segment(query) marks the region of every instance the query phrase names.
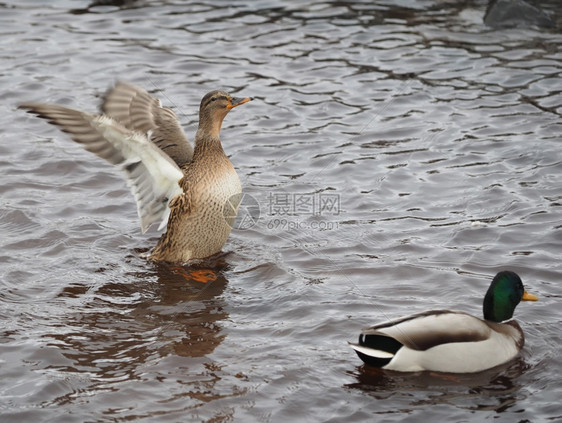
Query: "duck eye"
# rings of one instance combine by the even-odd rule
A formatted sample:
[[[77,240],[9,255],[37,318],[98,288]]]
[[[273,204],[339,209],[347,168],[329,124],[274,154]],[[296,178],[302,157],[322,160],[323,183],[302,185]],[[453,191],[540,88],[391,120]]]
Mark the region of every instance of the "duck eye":
[[[218,99],[216,97],[212,97],[210,101],[213,102],[211,101],[215,101]]]

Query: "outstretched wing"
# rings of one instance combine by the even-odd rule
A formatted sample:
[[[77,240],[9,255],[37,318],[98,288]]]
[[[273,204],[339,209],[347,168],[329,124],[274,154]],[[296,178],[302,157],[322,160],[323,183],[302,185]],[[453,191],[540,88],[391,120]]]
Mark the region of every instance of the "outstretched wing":
[[[159,100],[150,96],[145,90],[134,85],[123,82],[119,82],[106,93],[102,106],[103,113],[120,123],[128,129],[148,134],[151,141],[172,158],[180,168],[191,160],[193,155],[193,149],[186,137],[174,112],[169,108],[162,106]]]
[[[105,116],[98,116],[64,107],[55,105],[33,104],[24,104],[19,107],[27,110],[57,126],[63,131],[69,134],[74,141],[83,145],[86,150],[121,168],[125,172],[127,180],[136,200],[143,234],[154,222],[161,222],[159,230],[166,225],[170,211],[169,202],[176,196],[183,192],[178,182],[183,177],[183,173],[175,162],[158,148],[145,136],[137,132],[129,130],[113,120]]]

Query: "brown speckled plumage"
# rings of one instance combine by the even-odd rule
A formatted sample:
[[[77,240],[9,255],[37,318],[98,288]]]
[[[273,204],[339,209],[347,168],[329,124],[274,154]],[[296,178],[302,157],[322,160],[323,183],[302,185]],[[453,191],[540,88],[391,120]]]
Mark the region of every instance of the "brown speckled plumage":
[[[223,119],[232,108],[247,102],[252,98],[235,98],[222,91],[213,91],[205,95],[201,102],[199,114],[199,125],[195,138],[195,149],[191,148],[173,111],[163,106],[142,89],[128,83],[119,83],[106,94],[102,108],[104,115],[95,115],[55,105],[25,104],[20,106],[58,126],[86,149],[122,169],[125,173],[136,200],[143,233],[153,223],[162,221],[161,228],[167,223],[167,229],[152,252],[151,259],[158,261],[181,262],[207,257],[220,252],[230,233],[233,218],[236,214],[241,196],[241,184],[235,169],[223,150],[219,136]]]
[[[237,173],[222,148],[219,138],[204,138],[199,140],[196,136],[193,161],[183,168],[184,176],[179,182],[183,193],[174,198],[170,204],[171,213],[169,218],[167,231],[160,239],[151,256],[155,260],[160,260],[172,262],[182,262],[195,258],[203,258],[219,252],[230,234],[232,222],[226,222],[224,209],[234,200],[237,211],[239,205],[236,200],[241,192],[241,185]]]

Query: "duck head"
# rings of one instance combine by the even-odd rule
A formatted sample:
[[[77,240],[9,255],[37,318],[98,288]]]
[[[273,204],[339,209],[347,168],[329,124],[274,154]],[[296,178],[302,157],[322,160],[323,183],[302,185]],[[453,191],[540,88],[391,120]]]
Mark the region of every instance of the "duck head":
[[[252,100],[252,97],[237,98],[223,91],[215,90],[206,94],[201,101],[199,115],[199,130],[202,131],[204,135],[218,138],[219,136],[223,120],[230,110],[236,107],[246,103]]]
[[[495,276],[485,296],[483,305],[484,317],[488,321],[501,322],[510,319],[513,315],[515,308],[521,300],[526,301],[537,301],[538,297],[525,291],[523,284],[520,278],[516,273],[509,271],[502,271]]]

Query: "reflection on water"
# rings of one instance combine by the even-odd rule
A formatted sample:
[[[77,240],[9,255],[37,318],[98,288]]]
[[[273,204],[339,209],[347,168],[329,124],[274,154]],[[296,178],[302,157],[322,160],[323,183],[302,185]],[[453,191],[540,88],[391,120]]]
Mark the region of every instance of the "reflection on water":
[[[358,367],[355,372],[349,373],[358,381],[344,386],[350,389],[359,389],[380,400],[387,400],[393,397],[409,398],[408,402],[415,407],[431,406],[444,403],[450,404],[460,408],[475,411],[489,411],[502,412],[511,407],[517,407],[518,400],[525,398],[526,394],[520,391],[524,382],[517,380],[531,367],[519,356],[513,361],[490,370],[473,374],[454,374],[423,372],[409,374],[384,370],[367,366]]]
[[[68,315],[66,325],[54,327],[52,333],[46,333],[42,336],[48,339],[47,346],[57,348],[69,361],[60,367],[53,366],[50,368],[81,380],[87,374],[91,384],[87,387],[88,392],[115,391],[120,381],[145,381],[145,368],[169,357],[183,366],[190,364],[173,357],[202,358],[212,353],[225,337],[221,328],[221,322],[228,317],[222,295],[228,283],[225,272],[228,266],[223,256],[188,268],[176,265],[146,263],[149,271],[124,276],[128,281],[109,282],[98,288],[90,300],[84,303],[82,309]],[[61,291],[59,297],[76,298],[87,295],[87,287],[80,285],[71,285]],[[217,370],[210,360],[194,361],[192,365],[203,365],[204,372],[211,375]],[[192,392],[188,390],[182,394],[203,401],[199,384],[194,384]],[[73,399],[67,394],[62,398],[57,398],[52,402],[62,404]],[[205,379],[206,389],[212,389],[213,380],[218,380],[215,376]]]

